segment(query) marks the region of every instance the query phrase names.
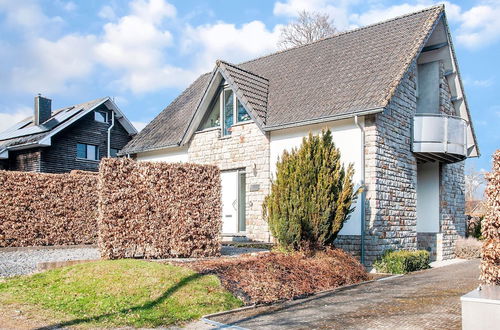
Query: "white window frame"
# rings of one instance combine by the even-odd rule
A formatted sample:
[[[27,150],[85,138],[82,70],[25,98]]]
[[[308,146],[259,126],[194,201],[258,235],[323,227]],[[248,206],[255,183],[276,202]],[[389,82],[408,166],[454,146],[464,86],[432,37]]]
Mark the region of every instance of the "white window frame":
[[[237,108],[238,99],[236,94],[228,85],[224,85],[219,95],[220,99],[220,110],[221,134],[223,137],[227,137],[231,135],[232,134],[224,134],[225,117],[224,108],[225,104],[223,103],[225,102],[224,93],[229,90],[233,93],[233,122],[231,126],[232,127],[238,124],[250,122],[252,121],[251,117],[247,120],[242,121],[238,121],[238,106]]]
[[[108,113],[103,111],[95,110],[94,113],[94,121],[101,123],[106,123],[107,125],[108,121]],[[96,119],[96,117],[98,113],[101,114],[103,114],[105,119],[103,120],[105,121],[103,121]]]

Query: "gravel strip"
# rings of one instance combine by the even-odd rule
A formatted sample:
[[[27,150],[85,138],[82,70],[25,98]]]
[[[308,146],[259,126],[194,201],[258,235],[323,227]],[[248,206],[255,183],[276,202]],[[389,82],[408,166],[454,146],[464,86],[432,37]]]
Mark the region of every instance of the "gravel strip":
[[[52,262],[76,260],[86,260],[99,259],[100,255],[99,250],[95,247],[85,247],[71,248],[65,247],[63,248],[39,248],[27,248],[16,251],[2,251],[0,248],[0,277],[4,277],[28,274],[35,272],[38,263],[45,262]],[[247,248],[228,246],[223,246],[221,253],[224,256],[234,256],[249,253],[268,251],[264,249]],[[178,261],[188,261],[192,259],[175,259]]]
[[[43,262],[67,261],[72,260],[83,260],[98,259],[100,258],[100,254],[97,248],[66,248],[62,249],[37,249],[18,251],[4,252],[0,251],[0,277],[20,275],[33,273],[36,269],[37,264]]]

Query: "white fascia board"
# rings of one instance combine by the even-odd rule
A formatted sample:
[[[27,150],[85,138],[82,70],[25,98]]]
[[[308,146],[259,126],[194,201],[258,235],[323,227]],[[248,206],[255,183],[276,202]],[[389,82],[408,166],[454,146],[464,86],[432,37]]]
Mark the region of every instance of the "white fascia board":
[[[181,146],[187,143],[196,130],[197,127],[201,122],[205,114],[206,110],[209,107],[210,103],[222,80],[222,75],[218,74],[218,65],[213,70],[211,78],[208,85],[205,90],[204,94],[193,115],[187,129],[184,134],[179,144]]]
[[[138,132],[131,122],[128,119],[118,107],[111,98],[108,97],[106,101],[105,100],[105,105],[111,110],[115,112],[115,119],[117,119],[121,125],[125,128],[130,135],[134,135],[138,133]]]

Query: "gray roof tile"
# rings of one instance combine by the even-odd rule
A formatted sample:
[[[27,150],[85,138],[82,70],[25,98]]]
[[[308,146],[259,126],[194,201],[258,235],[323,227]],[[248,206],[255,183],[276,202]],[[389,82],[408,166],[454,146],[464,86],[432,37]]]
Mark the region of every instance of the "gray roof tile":
[[[217,62],[229,75],[253,109],[253,113],[263,127],[268,129],[285,125],[341,115],[353,115],[358,112],[385,107],[391,98],[408,67],[419,51],[444,9],[444,6],[435,6],[422,11],[403,16],[384,22],[339,34],[319,41],[262,57],[236,65],[223,62]],[[211,74],[203,74],[166,108],[140,133],[121,151],[125,153],[132,153],[160,148],[179,144],[182,139],[210,81]]]

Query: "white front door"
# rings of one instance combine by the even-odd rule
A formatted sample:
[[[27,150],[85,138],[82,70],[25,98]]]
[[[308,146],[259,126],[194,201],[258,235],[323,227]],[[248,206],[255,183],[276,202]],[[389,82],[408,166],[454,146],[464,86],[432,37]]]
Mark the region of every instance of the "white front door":
[[[231,171],[229,172],[221,172],[222,194],[222,217],[223,223],[222,234],[233,234],[238,233],[238,171]]]

